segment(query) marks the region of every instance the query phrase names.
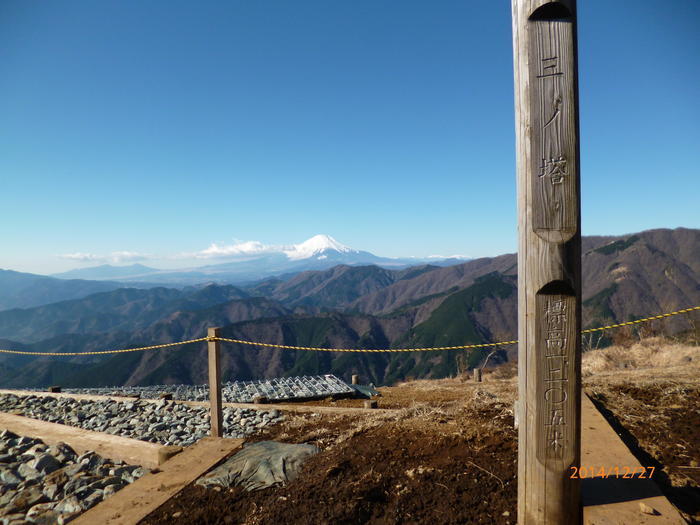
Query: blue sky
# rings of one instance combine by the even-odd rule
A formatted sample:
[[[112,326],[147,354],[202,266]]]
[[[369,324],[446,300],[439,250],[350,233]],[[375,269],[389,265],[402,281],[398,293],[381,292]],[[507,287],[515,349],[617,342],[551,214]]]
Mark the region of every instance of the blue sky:
[[[275,245],[298,243],[318,233],[327,233],[346,245],[386,256],[495,255],[516,250],[516,212],[511,14],[509,1],[241,1],[76,1],[2,0],[0,13],[0,178],[2,192],[0,268],[49,273],[106,261],[174,267],[194,264],[189,254],[246,240]],[[700,3],[696,0],[644,0],[617,2],[581,0],[578,7],[581,144],[582,234],[619,234],[659,227],[700,227]],[[60,256],[80,253],[85,261]]]

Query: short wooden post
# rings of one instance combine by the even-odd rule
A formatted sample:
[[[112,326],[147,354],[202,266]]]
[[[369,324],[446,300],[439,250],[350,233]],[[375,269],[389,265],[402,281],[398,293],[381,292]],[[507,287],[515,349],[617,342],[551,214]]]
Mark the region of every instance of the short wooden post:
[[[220,328],[208,328],[208,358],[209,380],[210,414],[211,437],[223,437],[223,419],[221,393],[220,347],[219,340],[211,340],[220,336]]]
[[[473,373],[473,377],[475,382],[482,382],[482,369],[480,368],[474,368]]]
[[[359,384],[359,375],[355,374],[353,374],[351,380],[352,384],[355,384],[353,385]]]
[[[519,231],[518,264],[518,374],[519,378],[518,425],[518,523],[527,525],[580,524],[582,520],[579,482],[571,476],[571,467],[580,465],[580,374],[581,280],[580,197],[577,80],[576,0],[512,0],[514,57]]]

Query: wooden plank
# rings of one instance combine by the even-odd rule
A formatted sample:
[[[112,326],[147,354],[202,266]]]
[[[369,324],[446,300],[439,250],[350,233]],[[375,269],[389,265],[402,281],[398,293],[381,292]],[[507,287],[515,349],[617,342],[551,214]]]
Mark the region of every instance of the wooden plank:
[[[220,342],[217,340],[208,340],[208,365],[209,387],[210,417],[211,437],[223,437],[223,424],[222,403],[221,380],[220,353]],[[208,338],[216,338],[220,337],[220,328],[208,328]]]
[[[580,473],[583,473],[582,488],[583,514],[585,522],[597,525],[639,524],[678,525],[685,525],[685,521],[677,510],[662,493],[653,480],[653,473],[651,479],[628,479],[620,477],[597,475],[590,477],[590,473],[600,473],[601,466],[606,473],[615,472],[616,466],[621,476],[626,474],[625,467],[633,471],[640,472],[643,467],[623,442],[586,395],[582,395],[582,452]],[[641,512],[640,503],[657,510],[658,515],[651,515]]]
[[[89,451],[94,451],[101,456],[114,460],[121,460],[131,464],[136,464],[149,468],[156,468],[160,463],[159,457],[165,458],[174,448],[148,442],[100,432],[91,431],[75,427],[42,421],[22,416],[0,412],[0,428],[9,430],[19,435],[29,437],[38,438],[50,445],[63,442],[70,446],[79,454]]]
[[[147,474],[89,510],[72,522],[76,525],[135,525],[171,498],[178,494],[181,490],[241,447],[245,440],[239,439],[210,438],[202,439],[162,465],[159,471]]]
[[[582,519],[579,482],[568,477],[568,467],[580,461],[580,301],[581,293],[580,196],[576,46],[576,0],[512,0],[516,128],[516,145],[519,230],[518,259],[518,383],[519,387],[518,412],[518,524],[580,524]],[[551,315],[545,304],[554,297],[566,304],[567,316],[561,359],[551,359],[552,332]],[[567,394],[561,408],[553,401],[555,393],[547,385],[558,384],[557,395]],[[555,375],[565,373],[567,381],[551,382]]]

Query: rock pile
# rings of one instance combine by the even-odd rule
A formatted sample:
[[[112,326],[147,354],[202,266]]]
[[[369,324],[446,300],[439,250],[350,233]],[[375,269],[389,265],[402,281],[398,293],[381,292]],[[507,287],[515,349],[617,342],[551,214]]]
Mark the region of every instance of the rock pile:
[[[157,402],[104,400],[98,401],[60,397],[18,396],[4,393],[0,398],[0,411],[6,412],[51,422],[167,445],[187,446],[210,434],[209,408],[188,406],[163,399]],[[284,418],[276,409],[265,411],[225,407],[223,411],[224,437],[240,438],[253,434],[267,425],[279,422]]]
[[[279,401],[297,399],[312,399],[332,396],[353,395],[355,390],[333,374],[291,377],[254,381],[245,381],[227,382],[222,385],[222,398],[224,402],[252,403],[257,396],[264,396],[270,401]],[[143,398],[158,398],[161,393],[171,393],[174,399],[190,401],[209,401],[208,385],[155,385],[157,386],[68,389],[62,391],[69,393],[107,395],[137,395]]]
[[[19,436],[5,429],[0,435],[0,524],[5,525],[17,525],[25,523],[65,523],[150,471],[137,465],[127,465],[120,461],[111,461],[91,452],[79,455],[63,442],[50,447],[37,439]]]

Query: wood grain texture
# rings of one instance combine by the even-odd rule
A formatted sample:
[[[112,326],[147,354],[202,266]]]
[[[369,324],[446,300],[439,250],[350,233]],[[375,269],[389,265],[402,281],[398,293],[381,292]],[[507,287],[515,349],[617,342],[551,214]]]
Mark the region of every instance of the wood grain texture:
[[[633,470],[643,467],[587,396],[583,394],[582,399],[582,452],[581,467],[587,474],[582,483],[582,498],[584,519],[586,524],[605,525],[634,524],[639,525],[683,525],[687,524],[678,511],[663,494],[653,480],[648,478],[634,480],[610,477],[606,478],[591,476],[587,473],[599,471],[601,465],[611,469],[617,466],[623,473],[625,465]],[[640,512],[639,503],[643,503],[657,510],[660,515],[650,515]]]
[[[574,82],[573,22],[558,20],[530,20],[527,24],[529,35],[529,73],[532,132],[530,145],[531,151],[531,179],[533,203],[533,229],[543,239],[552,242],[562,242],[571,238],[576,232],[577,207],[576,182],[578,175],[577,167]]]
[[[236,439],[203,438],[180,454],[163,464],[158,471],[148,474],[128,485],[110,497],[78,517],[75,521],[70,522],[76,525],[136,525],[148,515],[180,492],[184,488],[224,459],[242,447],[244,440]]]
[[[568,387],[575,392],[569,429],[570,451],[566,459],[576,466],[580,460],[580,298],[581,294],[580,271],[580,216],[578,164],[578,106],[576,98],[576,50],[575,1],[549,2],[545,0],[512,0],[513,27],[518,205],[518,313],[519,424],[518,469],[518,524],[580,524],[582,519],[579,481],[570,477],[563,467],[563,460],[549,464],[538,459],[538,441],[542,439],[541,423],[547,414],[547,405],[540,400],[544,393],[538,387],[544,364],[546,339],[542,339],[542,327],[538,328],[538,318],[542,323],[542,315],[538,313],[538,293],[551,283],[562,283],[573,298],[573,318],[568,329],[573,331],[573,361],[567,364],[572,375]],[[539,188],[533,181],[541,172],[543,138],[534,139],[540,132],[532,108],[539,108],[538,93],[533,87],[533,80],[542,72],[541,63],[533,64],[531,59],[532,39],[537,33],[530,24],[541,23],[542,18],[530,19],[539,8],[562,7],[568,17],[570,30],[562,31],[560,26],[555,26],[556,36],[571,38],[573,97],[570,108],[574,128],[571,148],[575,153],[576,177],[570,178],[571,191],[566,192],[568,214],[574,219],[573,226],[561,222],[547,224],[555,229],[536,228],[537,206],[546,208],[548,195],[538,194]]]
[[[166,448],[162,445],[105,433],[92,431],[70,426],[42,421],[27,417],[0,412],[0,429],[7,429],[19,435],[40,439],[48,445],[55,445],[62,442],[67,444],[78,454],[93,451],[105,458],[124,461],[130,464],[135,464],[150,468],[156,468],[160,463],[159,456],[161,449]]]
[[[222,404],[221,381],[220,352],[220,342],[217,340],[208,342],[208,362],[209,384],[210,416],[211,436],[218,438],[223,437],[223,419]],[[220,328],[208,328],[208,337],[212,338],[216,338],[220,337]]]

